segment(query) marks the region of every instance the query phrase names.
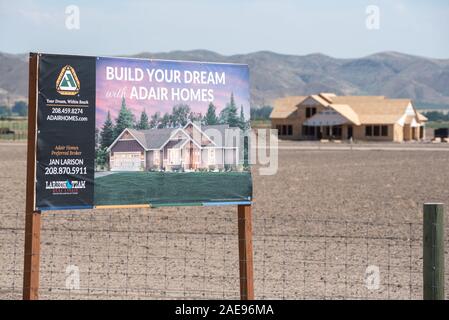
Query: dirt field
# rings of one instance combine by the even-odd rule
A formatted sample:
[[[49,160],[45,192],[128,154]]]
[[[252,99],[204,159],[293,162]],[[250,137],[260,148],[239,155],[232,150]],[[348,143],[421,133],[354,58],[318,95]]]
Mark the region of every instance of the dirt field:
[[[254,246],[256,298],[301,299],[319,298],[336,299],[353,298],[420,299],[422,290],[422,202],[442,202],[449,205],[449,146],[417,145],[415,149],[405,150],[411,145],[385,144],[382,150],[338,150],[315,150],[318,145],[290,142],[281,144],[278,174],[271,176],[259,176],[257,168],[253,168],[254,194]],[[147,210],[128,210],[60,212],[44,213],[42,223],[41,298],[61,299],[108,298],[238,298],[239,293],[236,208],[231,207],[185,207]],[[24,205],[25,201],[25,144],[3,144],[0,149],[0,298],[20,298],[22,282]],[[371,274],[368,265],[379,269],[379,286],[373,288],[366,285]],[[79,269],[79,290],[73,276]],[[449,260],[446,245],[446,270],[449,270]],[[446,275],[446,289],[449,280]]]

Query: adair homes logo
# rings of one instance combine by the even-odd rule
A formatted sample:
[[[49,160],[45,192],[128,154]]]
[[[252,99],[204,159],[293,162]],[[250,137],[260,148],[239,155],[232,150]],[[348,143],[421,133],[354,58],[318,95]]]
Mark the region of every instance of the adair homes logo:
[[[56,91],[62,95],[75,95],[79,92],[80,88],[80,83],[74,68],[69,65],[67,65],[62,68],[60,73],[56,81]]]

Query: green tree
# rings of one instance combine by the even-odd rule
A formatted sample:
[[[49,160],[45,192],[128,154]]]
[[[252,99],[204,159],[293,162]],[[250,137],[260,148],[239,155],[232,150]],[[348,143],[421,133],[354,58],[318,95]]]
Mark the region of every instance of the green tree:
[[[197,113],[192,111],[192,113],[191,111],[188,117],[188,120],[195,123],[201,123],[203,118],[201,113]]]
[[[161,119],[160,112],[155,112],[151,117],[149,125],[150,125],[150,128],[157,128],[159,126]]]
[[[108,111],[106,120],[105,121],[102,128],[100,136],[100,144],[101,148],[108,148],[112,143],[115,139],[114,134],[114,126],[112,121],[111,118],[110,112]]]
[[[96,166],[104,166],[108,163],[108,159],[109,155],[106,149],[107,148],[100,148],[100,149],[96,151],[96,155],[95,162]]]
[[[134,120],[134,116],[131,111],[127,108],[125,100],[125,98],[122,98],[122,103],[121,107],[114,129],[114,139],[116,139],[121,133],[125,128],[133,128]]]
[[[99,128],[96,127],[95,130],[95,148],[97,149],[100,145],[100,132]]]
[[[184,104],[179,104],[174,106],[173,106],[171,118],[172,125],[175,127],[184,126],[188,121],[189,120],[190,108],[188,105]]]
[[[211,102],[208,107],[207,113],[206,114],[204,118],[205,125],[214,125],[218,123],[218,119],[216,113],[216,108],[212,102]]]
[[[270,106],[263,106],[261,107],[251,107],[250,112],[250,116],[251,120],[267,120],[271,119],[269,117],[271,113],[273,108]]]
[[[10,116],[11,114],[11,109],[9,107],[5,106],[0,106],[0,116]]]
[[[449,121],[449,114],[444,114],[443,112],[435,111],[429,111],[431,112],[426,112],[422,114],[427,117],[429,121]]]
[[[169,128],[171,125],[171,117],[169,113],[165,113],[161,119],[161,120],[159,124],[159,128]]]
[[[150,128],[148,117],[145,110],[143,110],[140,117],[140,121],[137,124],[136,128],[140,130],[146,130]]]
[[[237,108],[235,102],[233,93],[231,93],[230,101],[227,105],[220,113],[220,122],[222,123],[229,124],[230,127],[239,127],[239,118],[237,114]]]
[[[12,108],[12,112],[19,115],[20,116],[27,116],[28,112],[28,107],[26,102],[22,101],[16,101]]]
[[[241,105],[240,110],[239,125],[240,129],[244,130],[246,128],[247,124],[245,119],[243,105]]]

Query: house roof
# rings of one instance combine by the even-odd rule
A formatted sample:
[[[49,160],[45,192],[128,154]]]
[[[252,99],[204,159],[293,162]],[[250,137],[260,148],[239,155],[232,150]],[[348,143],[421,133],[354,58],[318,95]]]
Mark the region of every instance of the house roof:
[[[239,131],[239,129],[237,128],[230,128],[229,125],[220,124],[220,125],[201,126],[202,131],[213,141],[216,147],[222,147],[229,146],[229,137],[232,132],[235,132],[235,130]],[[216,138],[216,133],[219,133],[220,136]],[[224,136],[224,140],[219,138]]]
[[[184,128],[173,128],[151,129],[146,130],[126,129],[125,130],[129,131],[134,138],[147,150],[152,149],[159,149],[166,144],[173,148],[178,148],[184,144],[189,138],[199,147],[199,146],[203,147],[201,139],[195,135],[191,136],[185,132]],[[219,147],[227,147],[232,141],[232,134],[235,130],[239,131],[239,128],[230,128],[228,124],[218,124],[220,125],[200,126],[193,126],[200,130],[202,135],[213,142],[212,146]],[[173,141],[169,141],[177,131],[181,131],[185,133],[185,138],[179,139],[174,139]],[[119,139],[117,138],[109,148],[110,149]],[[224,139],[220,139],[220,137],[224,137]]]
[[[356,102],[370,102],[374,101],[383,100],[385,99],[385,96],[355,96],[349,95],[351,96],[335,96],[331,98],[331,102],[337,104],[348,104]]]
[[[371,100],[364,99],[351,101],[350,105],[351,109],[358,115],[361,124],[395,124],[406,112],[407,107],[411,104],[411,99],[384,99],[375,98]]]
[[[319,96],[325,100],[330,103],[332,102],[332,98],[336,97],[336,94],[332,93],[320,93]]]
[[[128,129],[135,138],[143,145],[145,149],[158,149],[171,137],[172,132],[177,129],[169,128],[164,128],[160,129],[152,129],[144,130]]]
[[[428,118],[421,113],[419,112],[417,112],[418,119],[420,122],[424,122],[428,121]]]
[[[303,101],[307,96],[290,96],[288,97],[281,98],[273,100],[273,105],[274,107],[270,115],[270,118],[287,118],[293,114],[297,109],[297,105]]]
[[[172,140],[168,142],[166,146],[169,148],[178,149],[184,146],[184,144],[190,139],[180,139],[178,140]]]
[[[319,95],[311,95],[310,97],[312,98],[324,106],[328,106],[330,104],[329,99],[332,99],[330,98],[332,97],[328,96],[323,97]]]
[[[344,117],[354,124],[356,125],[360,125],[361,123],[358,114],[349,106],[345,104],[331,104],[330,107],[339,113]]]
[[[395,123],[405,115],[408,106],[412,103],[410,99],[388,99],[383,96],[337,96],[332,93],[319,93],[321,94],[308,96],[325,106],[331,108],[339,113],[350,122],[356,125],[367,124],[391,124]],[[278,99],[274,101],[274,108],[270,116],[273,119],[283,119],[287,118],[297,110],[298,105],[308,97],[298,96]],[[426,121],[424,116],[417,113],[418,121]]]

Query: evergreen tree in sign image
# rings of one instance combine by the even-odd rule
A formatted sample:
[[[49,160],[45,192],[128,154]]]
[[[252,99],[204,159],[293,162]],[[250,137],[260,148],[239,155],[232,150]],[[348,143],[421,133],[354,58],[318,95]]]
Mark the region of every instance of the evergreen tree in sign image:
[[[136,128],[136,129],[141,130],[146,130],[150,128],[148,117],[145,110],[143,110],[140,117],[140,121],[137,123]]]
[[[100,138],[100,142],[101,148],[107,148],[111,145],[114,140],[114,126],[112,121],[111,118],[110,112],[108,111],[106,120],[101,131]]]
[[[171,117],[169,113],[165,113],[161,119],[158,127],[161,128],[169,128],[171,125]]]
[[[205,125],[214,125],[218,123],[218,119],[216,115],[216,108],[213,103],[210,103],[206,114],[204,118],[204,121]]]
[[[134,120],[134,116],[131,111],[127,108],[124,96],[122,99],[122,103],[121,107],[116,123],[114,130],[114,139],[118,137],[122,131],[126,128],[133,128]]]
[[[244,115],[243,105],[241,105],[240,112],[239,125],[240,129],[244,130],[246,127],[246,123]]]
[[[155,128],[158,128],[160,124],[161,120],[160,112],[155,112],[151,117],[150,123],[149,124],[151,129]]]
[[[230,101],[225,108],[221,111],[220,116],[220,122],[222,123],[229,124],[230,127],[239,127],[239,119],[237,113],[237,108],[235,102],[233,93],[231,93]]]
[[[173,106],[171,118],[172,116],[172,123],[174,127],[177,127],[186,125],[189,119],[190,109],[189,105],[183,104],[178,104],[178,105]]]

